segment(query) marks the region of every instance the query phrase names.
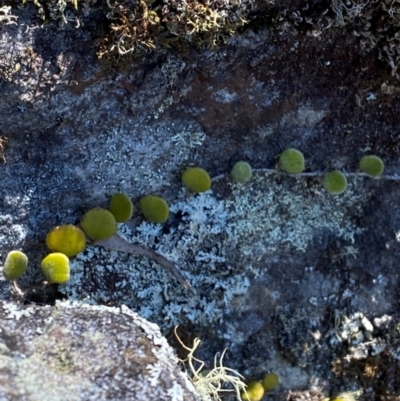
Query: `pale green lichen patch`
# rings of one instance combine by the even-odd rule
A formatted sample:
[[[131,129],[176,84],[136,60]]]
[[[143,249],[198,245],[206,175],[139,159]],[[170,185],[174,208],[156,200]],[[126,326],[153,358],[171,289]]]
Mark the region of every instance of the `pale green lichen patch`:
[[[288,252],[293,251],[305,252],[312,243],[313,239],[323,232],[349,242],[353,242],[356,234],[362,233],[362,229],[356,225],[354,215],[361,214],[363,205],[366,199],[365,192],[350,183],[348,191],[340,197],[333,197],[326,193],[318,182],[302,177],[286,178],[282,181],[274,174],[256,173],[249,186],[232,185],[232,196],[224,202],[228,212],[228,222],[240,247],[240,253],[250,263],[260,257],[280,251]]]

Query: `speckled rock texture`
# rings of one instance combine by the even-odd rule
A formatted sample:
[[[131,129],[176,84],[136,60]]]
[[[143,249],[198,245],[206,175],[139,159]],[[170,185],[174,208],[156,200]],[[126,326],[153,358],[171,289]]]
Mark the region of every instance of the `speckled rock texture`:
[[[20,306],[10,302],[0,302],[0,401],[32,401],[41,399],[52,401],[88,401],[92,400],[133,401],[146,401],[150,400],[169,401],[199,400],[195,390],[183,372],[178,368],[176,356],[156,325],[148,322],[126,307],[113,308],[101,306],[89,306],[59,302],[56,306]]]
[[[16,1],[0,1],[12,9],[0,15],[0,264],[11,249],[23,250],[29,257],[28,271],[18,282],[21,302],[48,305],[63,297],[78,303],[116,307],[125,305],[159,327],[168,340],[176,323],[187,345],[197,336],[203,341],[197,353],[210,369],[216,353],[228,348],[223,362],[249,379],[261,379],[266,372],[277,372],[281,385],[265,398],[277,401],[322,400],[343,391],[362,391],[362,401],[392,400],[400,394],[398,263],[400,244],[400,113],[399,50],[400,3],[383,1],[295,0],[241,1],[249,20],[230,38],[224,37],[212,48],[191,46],[184,48],[158,46],[130,57],[98,58],[100,43],[112,31],[107,13],[110,4],[132,5],[150,2],[78,0],[78,11],[72,1],[37,0],[51,8],[40,16],[34,1],[15,7]],[[107,207],[111,195],[121,191],[127,193],[136,205],[133,219],[117,227],[121,238],[153,249],[175,264],[192,288],[188,291],[158,264],[148,258],[91,245],[71,261],[71,280],[60,287],[37,285],[43,278],[39,262],[49,252],[44,243],[47,232],[59,224],[78,224],[85,212],[94,207]],[[163,225],[145,223],[137,201],[147,193],[164,197],[170,206],[170,219]],[[181,172],[193,165],[206,169],[213,178],[211,191],[195,195],[182,188]],[[297,177],[276,169],[279,154],[286,148],[298,148],[305,156],[305,172]],[[325,192],[320,182],[326,172],[337,169],[346,173],[348,190],[337,198]],[[383,158],[385,173],[376,180],[357,173],[360,157],[371,153]],[[231,167],[241,159],[253,167],[253,178],[244,185],[234,185],[227,179]],[[12,284],[0,278],[0,298],[9,301],[16,295]],[[148,7],[171,6],[176,1],[158,0]],[[54,16],[50,10],[68,3],[63,15]],[[225,1],[212,1],[207,3],[222,7]]]

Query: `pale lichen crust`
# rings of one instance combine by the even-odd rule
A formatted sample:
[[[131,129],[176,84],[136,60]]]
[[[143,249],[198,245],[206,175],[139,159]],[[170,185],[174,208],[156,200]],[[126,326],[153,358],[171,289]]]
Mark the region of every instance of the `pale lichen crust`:
[[[363,206],[366,200],[365,193],[357,190],[357,185],[353,187],[350,182],[348,191],[339,198],[329,196],[323,189],[318,182],[312,182],[304,178],[286,178],[283,182],[275,175],[265,173],[256,173],[249,186],[232,185],[232,197],[225,201],[228,214],[228,224],[231,228],[234,237],[239,239],[241,260],[251,268],[253,262],[266,255],[271,255],[277,252],[305,252],[315,238],[323,233],[327,233],[346,242],[353,243],[357,234],[361,234],[363,230],[351,219],[354,213],[361,214]]]
[[[192,286],[193,291],[187,291],[157,264],[147,258],[110,251],[97,247],[88,247],[71,262],[72,272],[71,281],[59,287],[72,300],[80,300],[93,304],[105,302],[115,304],[126,304],[144,317],[161,325],[162,328],[171,327],[186,320],[202,325],[221,320],[224,315],[224,310],[235,296],[245,293],[250,285],[244,271],[236,273],[236,265],[229,260],[228,252],[233,241],[226,221],[227,215],[224,209],[224,202],[215,198],[212,193],[205,193],[186,198],[186,191],[182,190],[180,198],[169,206],[175,222],[168,227],[156,224],[145,222],[133,228],[126,224],[120,226],[118,234],[130,242],[143,244],[150,247],[176,264]]]
[[[232,192],[228,197],[220,198],[211,192],[194,195],[182,190],[177,200],[170,205],[171,216],[167,227],[144,222],[135,227],[128,224],[120,225],[118,233],[126,240],[148,246],[175,263],[192,286],[193,291],[186,291],[153,261],[137,256],[107,251],[101,248],[89,247],[71,262],[72,276],[67,284],[60,286],[60,290],[70,298],[92,303],[126,304],[144,317],[157,323],[164,329],[189,321],[202,326],[221,321],[233,306],[233,299],[249,291],[251,278],[260,274],[268,267],[259,262],[263,257],[273,255],[277,252],[305,252],[313,245],[315,237],[330,236],[350,245],[363,230],[355,224],[367,199],[365,192],[353,190],[354,180],[350,180],[348,191],[339,198],[330,196],[322,188],[316,178],[294,177],[282,181],[278,175],[258,172],[247,185],[232,184],[222,180],[214,182],[214,186],[224,186]]]

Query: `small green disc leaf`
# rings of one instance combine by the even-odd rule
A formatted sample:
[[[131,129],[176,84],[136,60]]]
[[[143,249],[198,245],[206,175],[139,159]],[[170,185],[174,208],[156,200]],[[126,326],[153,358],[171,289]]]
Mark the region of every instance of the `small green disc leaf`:
[[[18,251],[10,251],[7,256],[4,265],[3,276],[8,280],[15,280],[22,276],[25,272],[27,268],[28,263],[28,259],[26,255],[22,252]]]

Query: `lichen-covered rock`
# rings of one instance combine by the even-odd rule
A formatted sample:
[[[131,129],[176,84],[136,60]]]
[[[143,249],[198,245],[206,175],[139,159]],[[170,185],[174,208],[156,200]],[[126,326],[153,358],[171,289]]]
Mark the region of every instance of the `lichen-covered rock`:
[[[1,399],[30,401],[41,399],[56,401],[80,401],[103,400],[146,401],[150,400],[165,401],[200,401],[194,389],[184,373],[179,370],[176,357],[157,326],[147,321],[124,306],[117,308],[60,303],[53,307],[22,306],[7,302],[0,302],[0,389]]]
[[[390,57],[393,73],[399,75],[395,54],[381,44],[397,31],[388,22],[390,7],[385,11],[371,2],[358,13],[345,4],[329,10],[316,1],[307,2],[307,10],[299,8],[299,2],[259,2],[263,14],[252,9],[251,23],[220,50],[148,52],[144,58],[122,59],[116,71],[96,59],[97,32],[105,27],[104,10],[93,0],[79,1],[76,14],[71,0],[57,22],[41,24],[36,15],[38,7],[30,0],[22,8],[12,1],[16,24],[0,26],[0,165],[2,173],[0,222],[1,264],[10,249],[25,249],[31,266],[17,284],[27,292],[42,277],[39,266],[45,249],[33,243],[42,242],[50,228],[60,224],[76,224],[88,208],[107,205],[109,194],[121,190],[137,200],[144,193],[157,193],[171,204],[171,217],[166,225],[132,222],[122,225],[120,236],[159,251],[179,267],[195,291],[182,290],[161,267],[145,258],[90,246],[73,260],[71,280],[60,286],[64,296],[88,302],[126,304],[168,329],[177,323],[193,328],[193,332],[204,340],[200,351],[212,356],[230,344],[227,362],[246,377],[261,379],[268,370],[276,372],[282,380],[273,401],[313,399],[292,394],[298,388],[310,387],[327,396],[363,385],[364,361],[353,362],[342,376],[332,377],[332,359],[344,355],[342,345],[330,349],[328,329],[334,327],[332,312],[343,307],[351,311],[361,310],[374,317],[399,311],[397,275],[400,224],[399,145],[397,129],[400,108],[398,79],[372,54]],[[181,189],[180,174],[186,166],[199,165],[212,174],[226,177],[234,160],[247,160],[255,170],[273,168],[279,153],[290,145],[307,154],[307,173],[295,176],[257,171],[246,185],[225,185],[213,179],[213,192],[197,195]],[[368,397],[380,399],[399,392],[397,346],[391,359],[379,358],[379,369]],[[352,175],[361,154],[375,152],[385,158],[387,172],[378,180]],[[330,167],[348,170],[348,188],[341,196],[327,196],[317,178]],[[0,275],[0,295],[7,300],[12,296],[13,285]],[[286,318],[274,325],[270,320],[283,314]],[[64,2],[38,0],[52,7]],[[374,20],[364,13],[376,8]],[[364,21],[371,22],[365,36]],[[53,300],[42,295],[41,303]],[[158,7],[157,1],[146,8]]]

